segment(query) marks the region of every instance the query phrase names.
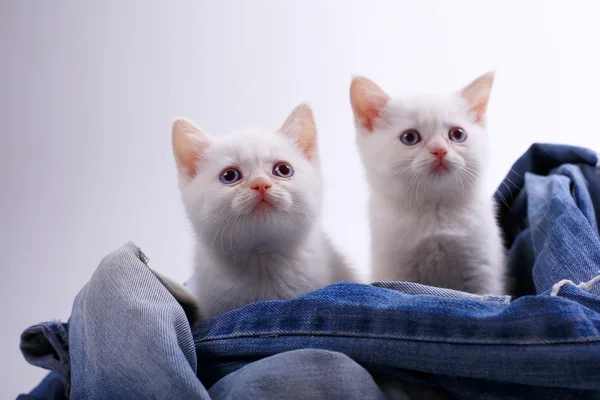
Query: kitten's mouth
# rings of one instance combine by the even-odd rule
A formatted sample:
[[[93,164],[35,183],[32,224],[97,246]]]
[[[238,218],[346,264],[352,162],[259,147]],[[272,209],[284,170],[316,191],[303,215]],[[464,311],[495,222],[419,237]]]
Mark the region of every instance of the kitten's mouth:
[[[432,170],[432,172],[434,175],[443,174],[449,171],[449,169],[444,163],[440,162],[439,164],[435,166]]]
[[[264,198],[260,198],[255,205],[252,210],[252,212],[259,211],[272,208],[274,206],[269,201]]]

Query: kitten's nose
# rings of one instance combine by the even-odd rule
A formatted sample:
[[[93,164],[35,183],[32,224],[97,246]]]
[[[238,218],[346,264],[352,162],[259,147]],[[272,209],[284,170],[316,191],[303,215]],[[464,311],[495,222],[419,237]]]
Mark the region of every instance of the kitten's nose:
[[[440,161],[443,160],[447,153],[447,150],[440,148],[436,148],[438,149],[430,150],[431,154],[435,155]]]
[[[266,192],[270,187],[271,189],[271,185],[268,181],[264,180],[258,180],[260,181],[256,181],[252,184],[251,189],[258,191],[262,196]]]

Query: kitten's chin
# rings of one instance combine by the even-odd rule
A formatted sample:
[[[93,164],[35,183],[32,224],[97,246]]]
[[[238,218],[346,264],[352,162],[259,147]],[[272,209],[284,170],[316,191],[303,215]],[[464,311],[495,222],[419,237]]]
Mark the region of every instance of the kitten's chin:
[[[432,168],[429,174],[435,177],[440,177],[448,175],[450,173],[450,169],[447,165],[443,164],[440,163]]]
[[[249,210],[248,214],[253,215],[259,215],[271,213],[277,211],[275,205],[271,202],[265,199],[260,199],[262,200],[257,201],[255,205]]]
[[[428,167],[429,171],[428,172],[429,177],[436,179],[444,179],[453,178],[455,173],[461,168],[456,162],[451,161],[447,159],[443,159],[445,160],[431,162]]]

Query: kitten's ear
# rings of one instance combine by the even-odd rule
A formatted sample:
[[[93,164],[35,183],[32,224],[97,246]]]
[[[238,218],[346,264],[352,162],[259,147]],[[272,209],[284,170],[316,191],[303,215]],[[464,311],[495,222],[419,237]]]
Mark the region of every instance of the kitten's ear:
[[[459,95],[467,101],[470,111],[474,114],[476,123],[484,123],[489,98],[491,91],[495,74],[493,70],[489,72],[480,76],[462,90]]]
[[[198,171],[199,166],[204,152],[211,142],[210,138],[190,121],[182,118],[179,118],[174,121],[172,128],[172,144],[174,154],[178,168],[181,174],[191,178],[195,177]]]
[[[376,120],[382,115],[384,108],[390,99],[389,95],[382,90],[379,86],[372,81],[364,77],[353,77],[350,89],[350,99],[356,123],[359,124],[370,132],[372,131]]]
[[[295,108],[286,120],[280,130],[280,132],[294,140],[297,146],[308,160],[312,162],[317,152],[317,131],[312,110],[308,104],[301,104]]]

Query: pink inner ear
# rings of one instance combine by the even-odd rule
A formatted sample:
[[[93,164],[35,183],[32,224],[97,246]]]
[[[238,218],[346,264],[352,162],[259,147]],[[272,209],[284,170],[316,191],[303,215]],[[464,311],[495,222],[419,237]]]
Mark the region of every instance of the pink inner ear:
[[[461,95],[467,102],[470,110],[474,115],[476,123],[484,123],[488,103],[494,79],[494,72],[489,72],[476,79],[461,91]]]
[[[188,148],[183,156],[181,160],[182,165],[181,166],[186,174],[191,178],[193,178],[197,175],[200,161],[200,153],[203,149],[198,149],[197,151],[193,151],[196,149]]]
[[[474,105],[472,105],[471,110],[475,117],[475,121],[476,123],[480,123],[484,122],[485,118],[486,110],[487,106],[487,102],[483,103],[479,103]]]
[[[361,122],[364,128],[371,132],[373,130],[375,121],[380,117],[382,113],[380,109],[378,108],[374,108],[372,109],[368,109],[363,112],[364,116],[362,121]]]
[[[205,134],[189,121],[183,119],[179,119],[174,122],[172,130],[172,142],[173,150],[178,167],[181,173],[193,178],[197,175],[202,156],[205,150],[210,144],[210,140]]]
[[[312,161],[317,151],[317,147],[316,136],[314,130],[314,126],[309,126],[304,128],[296,140],[297,146],[308,160]]]
[[[357,77],[352,82],[350,90],[351,103],[354,113],[356,121],[370,132],[372,132],[376,121],[383,116],[383,110],[389,100],[389,96],[378,86],[373,82],[366,78],[362,77]]]
[[[316,155],[317,151],[317,131],[316,126],[311,108],[306,104],[301,104],[293,110],[289,117],[285,121],[280,131],[285,135],[291,138],[296,144],[298,148],[309,161],[312,161]]]

